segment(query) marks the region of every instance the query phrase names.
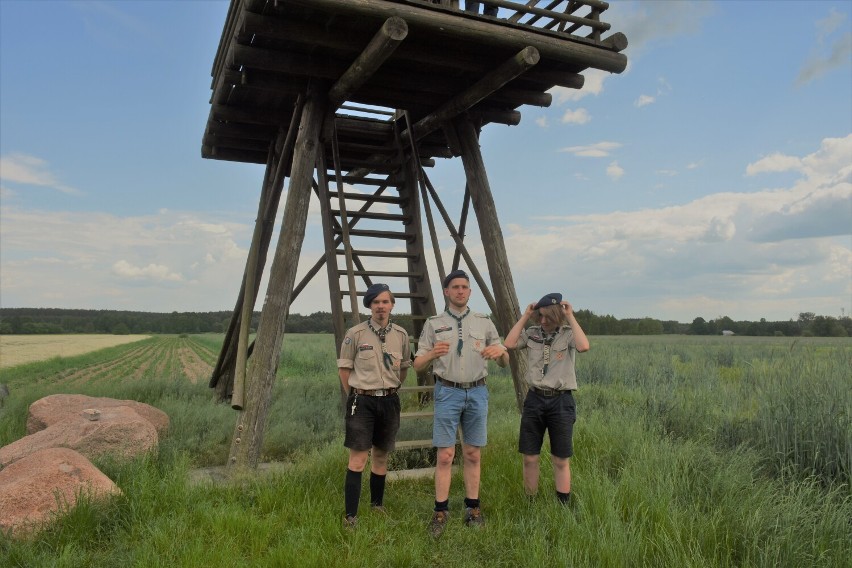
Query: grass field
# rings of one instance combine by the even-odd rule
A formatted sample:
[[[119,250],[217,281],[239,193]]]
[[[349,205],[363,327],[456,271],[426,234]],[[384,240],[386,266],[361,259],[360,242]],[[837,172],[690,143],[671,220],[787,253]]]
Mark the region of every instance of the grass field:
[[[450,526],[437,542],[426,531],[433,499],[431,479],[394,481],[386,491],[387,518],[369,513],[365,481],[361,523],[354,534],[341,530],[345,463],[333,342],[329,335],[290,335],[286,336],[261,459],[290,463],[286,470],[225,485],[190,484],[191,469],[225,463],[237,413],[215,402],[206,384],[223,336],[219,335],[183,337],[160,336],[79,356],[0,369],[0,381],[10,385],[11,395],[0,412],[0,446],[24,436],[27,405],[46,394],[66,392],[137,399],[167,411],[173,423],[157,454],[127,465],[97,464],[122,488],[124,495],[104,505],[83,504],[30,542],[0,538],[0,567],[126,566],[539,566],[620,567],[624,566],[847,567],[852,556],[852,376],[852,340],[807,338],[635,337],[592,337],[592,351],[578,357],[578,418],[572,462],[574,506],[567,509],[556,505],[546,454],[540,495],[531,503],[523,495],[516,442],[519,419],[508,374],[495,368],[490,381],[489,446],[483,451],[482,496],[487,523],[482,531],[469,530],[461,525],[462,474],[453,477]]]
[[[47,359],[54,357],[66,357],[83,354],[109,347],[139,341],[150,336],[145,335],[116,335],[94,334],[89,335],[73,334],[61,335],[0,335],[0,368],[4,368]]]

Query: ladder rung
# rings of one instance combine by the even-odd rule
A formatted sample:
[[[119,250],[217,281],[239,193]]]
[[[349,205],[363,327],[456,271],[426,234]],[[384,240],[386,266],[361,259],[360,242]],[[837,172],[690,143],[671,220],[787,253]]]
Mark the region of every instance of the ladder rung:
[[[406,200],[398,196],[351,193],[344,192],[343,197],[348,200],[356,200],[383,203],[402,204],[406,202]],[[335,198],[339,198],[339,192],[335,191],[330,191],[328,196]]]
[[[429,418],[434,416],[434,411],[422,411],[420,412],[402,412],[399,418],[404,419]]]
[[[346,175],[341,175],[341,181],[355,185],[368,185],[379,186],[398,187],[402,185],[404,181],[393,181],[382,178],[362,177]],[[337,180],[337,176],[331,172],[329,175],[329,180]]]
[[[408,240],[414,237],[410,235],[404,232],[396,231],[381,231],[369,230],[349,229],[349,235],[352,236],[374,238],[392,239],[401,240]],[[342,234],[342,228],[334,228],[334,234]]]
[[[418,280],[422,280],[422,276],[417,273],[388,271],[357,271],[353,271],[353,275],[358,276],[378,276],[400,278],[414,278]],[[343,275],[349,274],[347,270],[339,269],[338,274]]]
[[[363,250],[356,250],[352,249],[352,254],[356,256],[367,257],[376,257],[399,258],[410,258],[415,259],[419,256],[415,253],[397,251]],[[337,255],[345,255],[345,250],[336,250]]]
[[[392,221],[406,221],[409,219],[404,215],[400,214],[382,213],[366,212],[355,211],[353,212],[347,212],[347,219],[368,219]],[[332,215],[340,216],[340,210],[336,209],[333,209],[330,211]]]
[[[425,448],[430,448],[434,447],[431,439],[427,439],[423,440],[417,440],[397,441],[395,445],[396,450],[412,449]]]

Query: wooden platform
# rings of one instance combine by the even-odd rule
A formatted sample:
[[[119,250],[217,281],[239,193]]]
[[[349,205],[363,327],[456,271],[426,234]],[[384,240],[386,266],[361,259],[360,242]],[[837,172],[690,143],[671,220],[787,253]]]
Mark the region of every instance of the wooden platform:
[[[413,123],[431,119],[430,134],[419,141],[421,160],[459,154],[440,128],[442,115],[453,116],[462,110],[477,118],[481,126],[493,122],[517,125],[520,119],[519,108],[524,105],[550,106],[552,87],[582,88],[584,69],[593,68],[619,73],[626,67],[626,57],[619,52],[627,46],[623,33],[609,33],[610,26],[599,18],[609,5],[598,0],[571,1],[547,0],[518,1],[496,0],[491,3],[500,7],[499,18],[464,12],[456,1],[394,0],[232,0],[212,71],[211,108],[203,138],[202,156],[206,158],[265,164],[279,130],[288,127],[298,95],[305,92],[308,81],[323,81],[347,90],[341,114],[351,114],[352,120],[337,122],[343,170],[362,168],[393,134],[386,115],[353,111],[351,106],[407,110]],[[358,59],[370,45],[397,43],[376,69],[358,69]],[[480,83],[501,81],[501,70],[514,58],[522,58],[529,68],[509,80],[496,91]],[[362,84],[347,84],[355,72]]]

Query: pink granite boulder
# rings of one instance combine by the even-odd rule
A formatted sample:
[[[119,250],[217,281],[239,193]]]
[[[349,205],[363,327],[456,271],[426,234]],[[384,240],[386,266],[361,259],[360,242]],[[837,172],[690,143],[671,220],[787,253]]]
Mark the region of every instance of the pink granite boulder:
[[[0,531],[12,537],[25,537],[33,534],[58,515],[74,507],[81,495],[97,501],[121,493],[120,489],[85,457],[76,451],[65,448],[48,448],[31,453],[0,470]]]
[[[142,417],[149,421],[156,429],[160,436],[168,430],[169,424],[169,418],[166,413],[150,405],[131,400],[121,400],[104,397],[94,397],[77,394],[55,394],[40,399],[30,405],[27,423],[27,433],[32,434],[46,428],[71,416],[76,416],[82,411],[88,409],[104,409],[117,406],[127,406],[132,408]]]
[[[91,460],[106,456],[122,461],[151,451],[158,446],[158,438],[157,431],[150,421],[138,414],[135,408],[127,406],[114,406],[98,409],[86,409],[70,415],[65,414],[62,420],[51,424],[46,428],[24,437],[0,449],[0,467],[4,467],[33,453],[47,448],[62,447],[74,449]]]

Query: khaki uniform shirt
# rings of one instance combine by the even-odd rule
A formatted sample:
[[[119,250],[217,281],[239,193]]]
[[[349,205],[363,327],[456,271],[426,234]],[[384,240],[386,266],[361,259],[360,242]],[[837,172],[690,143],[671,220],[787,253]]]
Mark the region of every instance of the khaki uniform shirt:
[[[337,363],[338,368],[346,368],[351,369],[349,380],[350,387],[368,390],[396,388],[401,385],[400,374],[404,378],[407,370],[411,363],[409,335],[405,329],[395,324],[391,324],[391,329],[386,334],[386,348],[392,359],[391,369],[385,367],[381,342],[377,334],[370,329],[366,321],[349,329],[343,341]]]
[[[539,326],[532,326],[522,331],[518,343],[518,349],[526,349],[528,360],[528,368],[525,379],[532,386],[539,388],[562,390],[577,390],[575,367],[576,346],[573,332],[570,326],[565,325],[560,327],[554,340],[550,347],[550,357],[547,373],[542,376],[545,354],[544,339],[546,335]]]
[[[462,321],[462,329],[463,345],[462,354],[458,356],[457,349],[459,336],[458,329],[458,322],[445,311],[428,319],[425,323],[419,341],[416,356],[425,354],[432,349],[437,341],[447,341],[450,345],[449,353],[432,361],[433,373],[444,379],[458,383],[472,383],[487,376],[487,360],[481,356],[481,351],[488,346],[501,343],[498,333],[493,323],[486,315],[471,311]]]

